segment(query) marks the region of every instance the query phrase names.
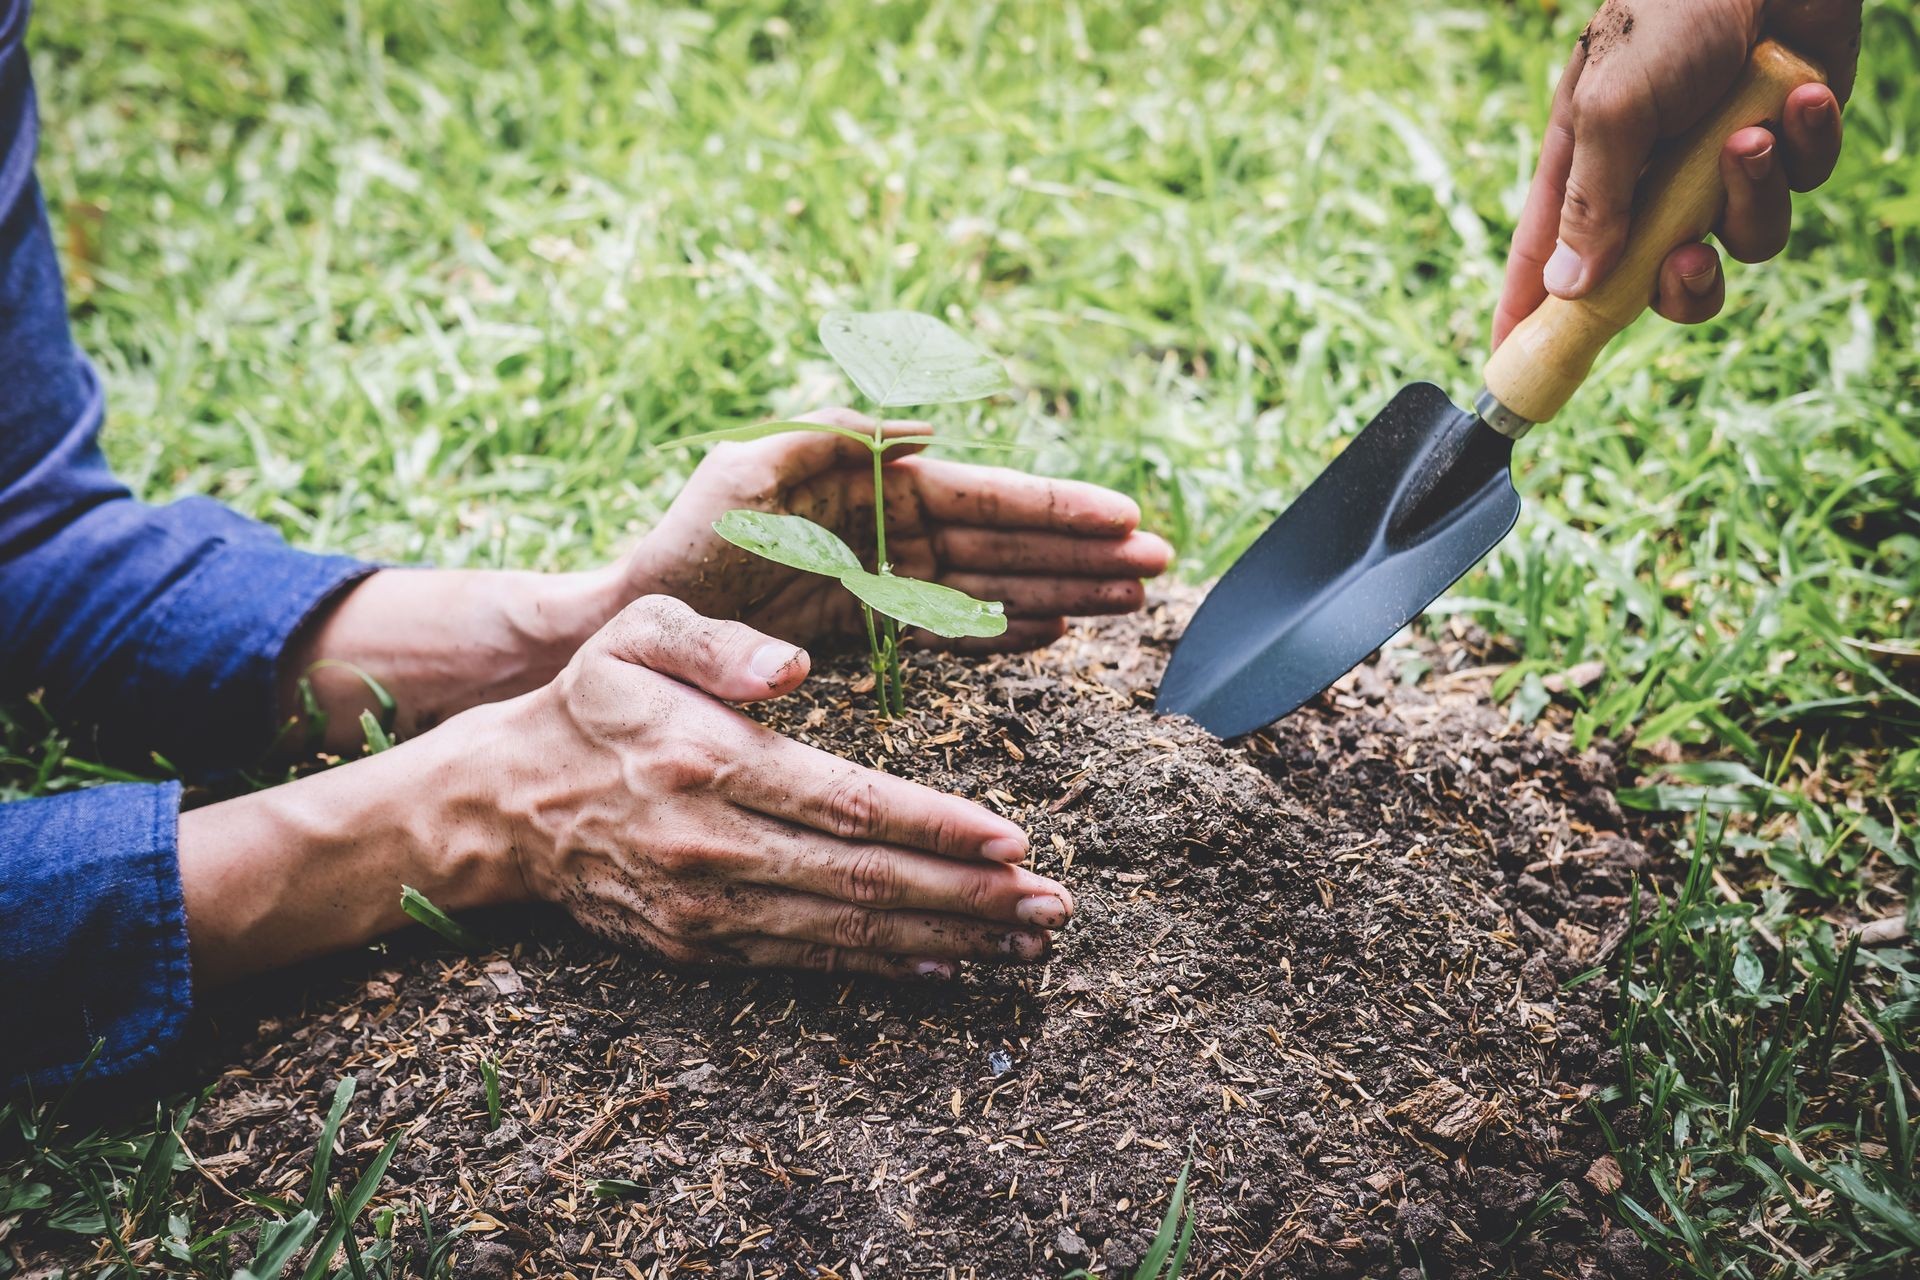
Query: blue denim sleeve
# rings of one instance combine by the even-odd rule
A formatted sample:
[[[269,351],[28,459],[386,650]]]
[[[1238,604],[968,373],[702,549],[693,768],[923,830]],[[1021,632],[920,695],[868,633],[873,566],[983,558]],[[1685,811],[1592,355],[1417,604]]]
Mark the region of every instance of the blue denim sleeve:
[[[71,1080],[97,1041],[105,1043],[88,1076],[101,1079],[132,1072],[155,1062],[183,1031],[191,1004],[189,957],[176,847],[180,787],[171,783],[107,786],[0,806],[0,1027],[0,1087],[58,1086]]]
[[[257,760],[273,736],[278,657],[309,614],[371,568],[354,560],[296,552],[266,528],[199,497],[157,507],[138,502],[112,475],[98,445],[104,398],[94,371],[72,342],[48,219],[32,171],[36,113],[23,46],[26,0],[0,0],[0,697],[40,690],[55,713],[101,726],[109,750],[159,751],[187,776],[232,770]],[[0,1077],[56,1081],[72,1073],[97,1036],[108,1042],[95,1072],[107,1075],[149,1062],[179,1033],[191,996],[176,848],[178,786],[124,786],[0,806],[0,1026],[6,1027]]]
[[[240,767],[257,760],[272,735],[277,658],[305,617],[370,567],[354,560],[294,551],[267,529],[201,497],[156,507],[136,501],[110,472],[98,445],[104,400],[97,376],[70,339],[60,274],[44,209],[30,171],[34,108],[23,53],[0,46],[0,288],[0,695],[43,689],[49,707],[64,717],[104,726],[111,746],[158,751],[190,777]],[[10,2],[0,0],[0,29]]]

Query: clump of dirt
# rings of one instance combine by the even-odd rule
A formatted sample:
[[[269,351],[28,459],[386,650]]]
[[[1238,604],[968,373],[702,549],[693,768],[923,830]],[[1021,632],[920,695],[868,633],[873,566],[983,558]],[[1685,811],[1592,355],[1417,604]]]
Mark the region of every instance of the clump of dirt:
[[[1615,1069],[1602,1029],[1603,983],[1563,984],[1601,961],[1618,936],[1631,874],[1646,857],[1613,799],[1614,759],[1510,723],[1486,698],[1488,675],[1469,640],[1392,650],[1280,725],[1232,745],[1151,711],[1151,692],[1187,608],[1185,600],[1076,633],[1044,653],[980,663],[917,655],[905,720],[876,727],[853,691],[859,660],[826,664],[801,692],[764,713],[806,741],[978,799],[1028,825],[1037,868],[1074,888],[1080,912],[1044,968],[975,970],[956,983],[907,988],[788,975],[674,974],[545,917],[494,922],[508,950],[464,958],[417,939],[311,976],[300,1007],[251,1008],[217,1051],[230,1066],[189,1137],[230,1192],[299,1193],[332,1079],[355,1072],[362,1088],[343,1138],[344,1164],[362,1163],[396,1127],[407,1130],[385,1199],[426,1204],[438,1226],[472,1222],[490,1275],[1055,1277],[1077,1266],[1126,1275],[1148,1246],[1181,1164],[1191,1157],[1197,1276],[1638,1275],[1640,1257],[1599,1208],[1610,1170],[1584,1102]],[[497,1059],[507,1120],[489,1132],[479,1065]]]

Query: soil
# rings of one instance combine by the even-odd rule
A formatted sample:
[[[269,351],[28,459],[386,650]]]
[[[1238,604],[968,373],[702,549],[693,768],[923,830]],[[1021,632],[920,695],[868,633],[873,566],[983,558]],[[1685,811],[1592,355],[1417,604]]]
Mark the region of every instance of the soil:
[[[357,1170],[396,1128],[407,1132],[381,1202],[426,1205],[436,1225],[475,1224],[459,1255],[470,1276],[1053,1277],[1076,1267],[1128,1276],[1150,1242],[1183,1162],[1192,1159],[1195,1276],[1640,1276],[1648,1264],[1599,1203],[1611,1169],[1586,1102],[1616,1071],[1604,1034],[1605,982],[1565,983],[1605,961],[1645,853],[1614,800],[1615,760],[1605,745],[1577,755],[1561,736],[1513,724],[1486,697],[1494,667],[1470,633],[1390,649],[1273,729],[1229,744],[1151,711],[1151,692],[1191,601],[1183,596],[1135,618],[1082,628],[1046,652],[978,663],[916,654],[907,718],[880,729],[865,714],[855,657],[825,665],[800,693],[763,713],[807,741],[978,799],[1028,825],[1038,869],[1071,885],[1080,911],[1044,968],[974,970],[955,982],[910,988],[790,975],[678,974],[599,944],[551,916],[482,920],[502,950],[458,956],[421,932],[230,1002],[209,1053],[225,1072],[188,1133],[220,1201],[249,1191],[299,1196],[333,1080],[350,1071],[360,1080],[338,1163]],[[506,1121],[489,1133],[479,1065],[497,1059]]]

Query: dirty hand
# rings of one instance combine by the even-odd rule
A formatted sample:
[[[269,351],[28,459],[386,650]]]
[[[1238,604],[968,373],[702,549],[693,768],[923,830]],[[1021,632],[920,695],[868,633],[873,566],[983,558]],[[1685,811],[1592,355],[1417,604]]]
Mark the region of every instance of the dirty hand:
[[[1758,38],[1773,36],[1826,71],[1831,86],[1807,84],[1790,93],[1777,131],[1757,126],[1739,130],[1725,140],[1719,163],[1728,201],[1715,233],[1729,254],[1745,263],[1771,258],[1785,246],[1791,222],[1790,191],[1810,191],[1830,175],[1842,144],[1840,110],[1852,88],[1861,28],[1861,0],[1608,0],[1581,36],[1558,87],[1538,167],[1514,239],[1493,333],[1495,347],[1548,296],[1580,299],[1608,274],[1624,249],[1634,188],[1654,146],[1696,124],[1732,87]],[[1724,283],[1715,249],[1698,242],[1678,247],[1663,264],[1654,309],[1671,320],[1695,324],[1718,314],[1724,299]]]
[[[1066,888],[1020,867],[1028,842],[1019,827],[968,801],[847,762],[766,729],[720,701],[755,702],[792,692],[809,674],[808,654],[740,623],[707,619],[677,600],[652,595],[631,604],[595,636],[551,684],[520,701],[510,733],[529,769],[513,770],[505,789],[516,818],[511,845],[530,896],[558,901],[597,935],[650,950],[676,963],[727,963],[912,977],[949,975],[956,960],[1034,960],[1046,954],[1050,930],[1066,924],[1073,906]]]
[[[895,573],[937,581],[982,599],[1004,601],[1011,622],[1004,636],[948,643],[975,651],[1024,649],[1049,643],[1064,633],[1066,616],[1131,612],[1144,602],[1142,579],[1162,573],[1173,555],[1166,541],[1137,529],[1140,511],[1130,499],[1095,485],[1036,477],[1016,470],[915,457],[918,444],[889,449],[884,475],[888,555]],[[862,625],[855,600],[835,582],[765,561],[724,541],[711,529],[716,518],[737,507],[804,516],[836,532],[871,564],[873,548],[872,455],[860,443],[832,433],[796,433],[718,446],[702,461],[657,528],[650,532],[626,565],[630,592],[666,592],[711,616],[737,618],[797,644],[860,631]],[[806,418],[870,431],[872,419],[836,408]],[[924,424],[890,421],[887,430],[898,435],[927,434]]]

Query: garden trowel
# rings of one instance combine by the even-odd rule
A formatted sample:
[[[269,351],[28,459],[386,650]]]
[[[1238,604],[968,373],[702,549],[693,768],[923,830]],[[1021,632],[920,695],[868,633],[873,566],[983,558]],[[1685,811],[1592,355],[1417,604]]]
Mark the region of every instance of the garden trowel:
[[[1510,334],[1484,367],[1484,387],[1466,410],[1429,383],[1404,388],[1220,579],[1195,614],[1169,663],[1158,697],[1159,711],[1188,715],[1221,737],[1249,732],[1286,715],[1322,691],[1419,614],[1513,528],[1521,506],[1509,474],[1513,444],[1533,426],[1551,419],[1583,381],[1597,355],[1655,296],[1661,263],[1675,247],[1702,238],[1718,219],[1725,197],[1717,160],[1725,139],[1740,128],[1777,120],[1792,88],[1824,78],[1810,65],[1777,43],[1759,43],[1738,83],[1706,120],[1662,148],[1640,182],[1627,247],[1617,267],[1585,299],[1549,299]]]

